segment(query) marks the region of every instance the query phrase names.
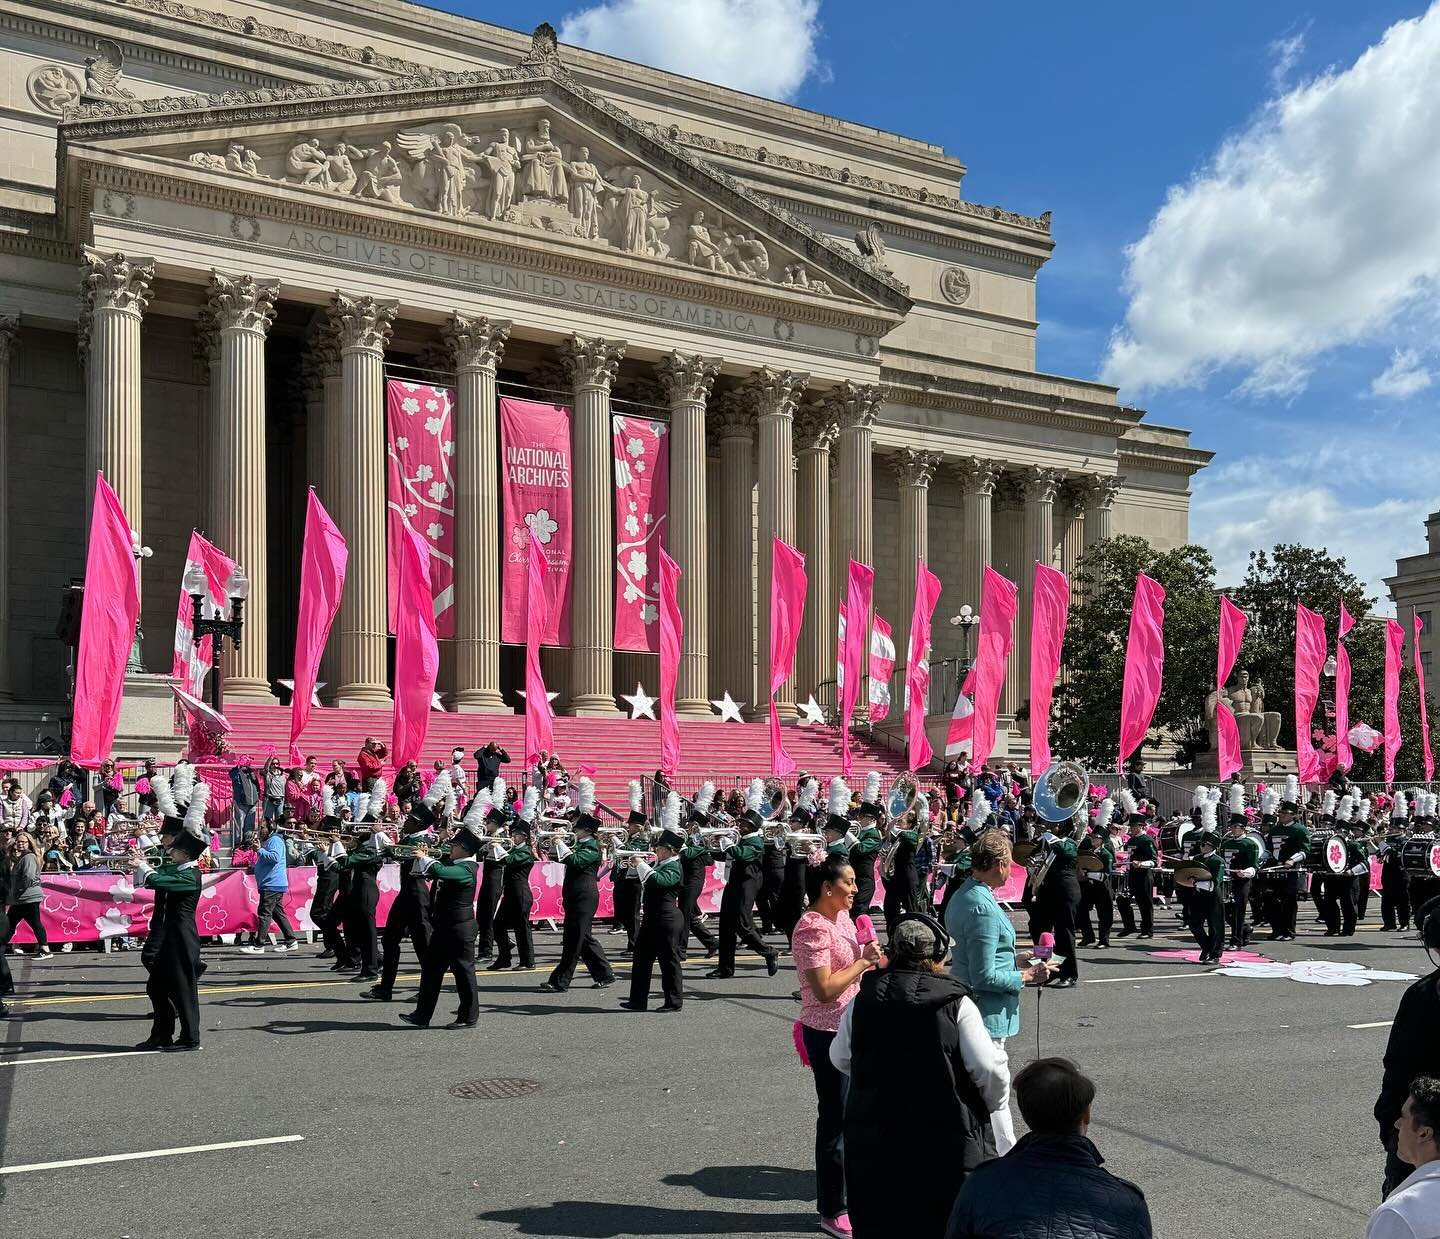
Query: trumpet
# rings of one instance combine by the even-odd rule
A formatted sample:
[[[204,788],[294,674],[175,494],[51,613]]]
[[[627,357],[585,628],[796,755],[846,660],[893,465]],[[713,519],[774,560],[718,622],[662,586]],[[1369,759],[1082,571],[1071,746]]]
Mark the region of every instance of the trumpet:
[[[608,848],[613,849],[623,844],[629,838],[629,830],[623,826],[601,826],[598,833],[601,837],[602,848]]]
[[[417,854],[417,849],[424,847],[430,855],[448,855],[449,844],[436,839],[422,840],[410,843],[397,843],[385,849],[386,858],[400,860],[413,859]]]
[[[650,863],[656,860],[657,855],[654,851],[621,849],[613,853],[613,859],[618,862],[622,861],[628,865],[633,865],[639,861]]]
[[[576,834],[568,828],[561,827],[553,830],[540,830],[535,832],[536,841],[545,841],[551,843],[558,841],[563,842],[568,846],[573,846],[576,841]]]

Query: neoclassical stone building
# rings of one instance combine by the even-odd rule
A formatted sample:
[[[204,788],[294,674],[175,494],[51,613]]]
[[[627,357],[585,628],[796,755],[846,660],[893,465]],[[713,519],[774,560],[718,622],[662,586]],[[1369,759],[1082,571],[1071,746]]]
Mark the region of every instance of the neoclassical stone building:
[[[633,408],[670,419],[671,552],[683,569],[681,710],[699,716],[722,691],[753,703],[767,639],[769,535],[780,534],[807,554],[810,591],[795,687],[801,697],[834,675],[835,607],[849,556],[876,566],[876,609],[892,623],[903,662],[917,555],[943,578],[935,658],[958,655],[961,634],[943,621],[977,596],[985,561],[1025,583],[1037,558],[1068,568],[1091,541],[1125,531],[1171,546],[1187,539],[1188,481],[1210,456],[1100,385],[1036,371],[1037,277],[1053,248],[1050,223],[962,198],[963,164],[934,145],[569,47],[398,1],[35,0],[0,4],[0,360],[4,503],[0,507],[0,671],[13,729],[65,708],[67,650],[53,634],[63,586],[80,573],[91,478],[102,468],[155,557],[143,563],[145,665],[166,673],[187,536],[197,527],[246,567],[253,584],[245,644],[226,676],[229,699],[270,699],[273,679],[290,674],[304,491],[313,483],[350,541],[350,579],[324,676],[341,705],[387,700],[383,375],[422,375],[456,387],[456,637],[447,647],[440,689],[461,710],[513,709],[520,660],[499,638],[496,392],[538,392],[573,404],[574,540],[572,647],[546,654],[561,709],[603,714],[638,677],[654,686],[653,657],[613,652],[610,410]],[[1026,612],[1005,708],[1026,699]]]

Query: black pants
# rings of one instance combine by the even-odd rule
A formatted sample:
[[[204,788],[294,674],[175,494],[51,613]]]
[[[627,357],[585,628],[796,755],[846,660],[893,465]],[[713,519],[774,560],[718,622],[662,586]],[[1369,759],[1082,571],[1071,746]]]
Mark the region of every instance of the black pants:
[[[12,974],[3,950],[0,950],[0,999],[14,993],[15,988]],[[11,927],[5,911],[4,905],[0,903],[0,934],[7,942],[11,932]]]
[[[1082,941],[1087,945],[1095,941],[1095,935],[1092,931],[1090,912],[1095,911],[1098,933],[1098,940],[1101,945],[1108,945],[1114,917],[1114,901],[1107,877],[1096,880],[1087,878],[1081,885],[1081,925]]]
[[[701,913],[698,905],[704,886],[706,871],[702,870],[698,880],[687,880],[682,890],[683,908],[686,924],[687,936],[682,946],[682,958],[690,935],[701,944],[708,956],[715,954],[718,946],[715,934],[701,920]]]
[[[38,948],[48,949],[48,940],[41,916],[41,903],[37,902],[10,905],[8,911],[8,926],[0,936],[0,946],[8,946],[20,921],[28,923],[34,933]]]
[[[1265,879],[1262,883],[1267,918],[1272,928],[1274,936],[1293,936],[1296,931],[1301,877],[1297,874],[1289,874]]]
[[[154,960],[149,970],[146,991],[152,1005],[152,1025],[150,1040],[164,1044],[174,1041],[177,1021],[179,1026],[179,1041],[199,1044],[200,1038],[200,1022],[198,1002],[198,980],[203,964],[196,970],[188,959],[163,950]]]
[[[597,982],[614,980],[614,972],[602,947],[593,935],[593,922],[598,903],[598,889],[593,887],[587,891],[581,891],[563,903],[564,914],[561,959],[548,978],[549,983],[562,990],[569,988],[578,962],[583,961],[592,980]]]
[[[1229,919],[1228,931],[1230,943],[1236,947],[1245,947],[1249,934],[1247,915],[1252,879],[1236,877],[1232,879],[1231,887],[1233,903],[1228,905]]]
[[[633,951],[635,946],[637,919],[639,907],[640,881],[612,876],[614,919],[626,932],[626,951]]]
[[[892,937],[897,919],[902,912],[911,913],[927,911],[924,906],[918,877],[903,876],[897,868],[894,877],[893,884],[887,884],[883,907],[883,912],[886,928],[887,940]]]
[[[402,943],[406,937],[410,938],[418,959],[423,963],[431,935],[428,903],[422,903],[412,892],[403,892],[392,904],[387,917],[387,923],[381,936],[382,955],[381,978],[377,987],[388,996],[392,992],[398,971]]]
[[[1076,955],[1076,929],[1081,903],[1081,893],[1078,880],[1071,876],[1066,879],[1048,882],[1041,890],[1036,900],[1035,924],[1040,932],[1051,932],[1055,938],[1054,954],[1065,959],[1058,972],[1058,979],[1078,980],[1078,963]]]
[[[1355,877],[1346,873],[1338,875],[1326,874],[1322,880],[1322,915],[1325,921],[1327,933],[1347,935],[1354,934],[1357,915],[1355,896]]]
[[[685,935],[685,918],[676,908],[664,910],[643,919],[636,939],[629,1000],[632,1006],[643,1008],[647,1005],[653,972],[658,961],[664,1005],[680,1008],[683,1003],[683,974],[680,957]]]
[[[342,893],[333,899],[319,922],[324,946],[333,953],[338,964],[352,967],[358,960],[348,940],[346,920],[350,901],[349,893]]]
[[[1408,882],[1392,882],[1382,885],[1380,902],[1383,927],[1389,930],[1408,928],[1411,916],[1411,907]]]
[[[497,865],[485,864],[482,868],[477,888],[476,912],[477,944],[478,957],[485,958],[493,955],[494,943],[495,917],[501,894],[503,882],[503,869]]]
[[[1362,875],[1354,875],[1354,895],[1358,921],[1366,918],[1371,891],[1371,882],[1370,875],[1368,871]]]
[[[843,1119],[846,1078],[830,1061],[829,1052],[835,1033],[801,1025],[803,1043],[812,1068],[817,1099],[817,1115],[815,1141],[815,1160],[817,1207],[821,1218],[832,1218],[846,1211],[846,1200],[843,1153]]]
[[[737,940],[767,959],[774,954],[757,932],[754,925],[752,911],[760,880],[758,876],[739,882],[728,882],[722,895],[719,928],[719,971],[723,976],[733,975]]]
[[[262,945],[269,931],[272,921],[280,931],[284,944],[289,945],[296,941],[296,935],[283,906],[284,890],[260,891],[254,942]]]
[[[309,913],[312,923],[323,933],[325,919],[329,914],[335,900],[337,881],[337,876],[334,872],[317,867],[316,885],[312,898]]]
[[[475,946],[476,928],[473,921],[466,920],[457,924],[435,927],[431,934],[421,965],[421,977],[415,1016],[418,1024],[428,1024],[434,1013],[446,972],[450,973],[455,981],[460,1003],[457,1018],[461,1023],[472,1024],[478,1020],[478,988],[475,975]]]
[[[378,903],[378,890],[373,873],[363,875],[356,873],[344,919],[346,941],[349,953],[353,957],[358,956],[362,976],[378,978],[379,953],[376,914]]]
[[[1132,920],[1138,911],[1140,935],[1153,936],[1154,888],[1154,874],[1152,869],[1134,867],[1133,862],[1125,877],[1126,887],[1132,906],[1131,921],[1124,926],[1128,933],[1136,929]],[[1122,920],[1126,917],[1122,903]]]
[[[1219,957],[1225,944],[1225,933],[1224,904],[1218,892],[1196,891],[1188,904],[1186,924],[1197,941],[1202,957]]]
[[[762,868],[762,877],[760,890],[757,899],[757,912],[760,918],[761,932],[767,934],[783,930],[780,899],[784,878],[784,863],[777,866],[767,858]]]
[[[502,902],[495,922],[498,945],[497,962],[504,967],[512,962],[512,952],[518,947],[519,962],[522,967],[532,967],[534,963],[533,940],[529,916],[534,901],[530,898],[520,901],[507,894]]]

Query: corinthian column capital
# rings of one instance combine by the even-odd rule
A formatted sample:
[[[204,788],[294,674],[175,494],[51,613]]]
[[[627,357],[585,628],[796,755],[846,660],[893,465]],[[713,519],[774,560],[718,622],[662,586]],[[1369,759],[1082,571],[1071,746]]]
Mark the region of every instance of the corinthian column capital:
[[[890,463],[895,472],[900,485],[927,489],[942,458],[941,453],[919,450],[908,447],[903,447],[890,457]]]
[[[706,402],[721,365],[720,358],[708,358],[698,354],[683,354],[674,350],[669,356],[661,359],[656,366],[656,375],[670,403],[682,402]]]
[[[976,456],[959,459],[954,466],[955,473],[960,483],[962,495],[974,494],[986,496],[992,496],[1002,472],[1002,466],[995,462]]]
[[[823,403],[841,431],[870,428],[873,424],[883,401],[883,391],[878,385],[858,383],[852,380],[847,380],[826,394]]]
[[[726,392],[712,404],[707,417],[707,429],[717,440],[742,439],[753,442],[756,429],[756,420],[752,410],[740,391],[731,390]]]
[[[748,377],[741,385],[740,394],[756,417],[767,416],[793,417],[810,377],[806,374],[766,366]]]
[[[7,361],[10,356],[20,324],[20,318],[18,314],[0,314],[0,363]]]
[[[808,403],[801,406],[796,413],[794,433],[794,443],[797,453],[809,451],[830,452],[839,433],[839,426],[822,405]]]
[[[442,335],[446,348],[450,351],[457,374],[464,371],[483,370],[494,372],[497,368],[512,329],[511,323],[491,319],[485,316],[465,316],[453,314],[444,327]]]
[[[354,298],[337,291],[330,302],[329,315],[341,352],[360,349],[382,354],[392,335],[394,322],[399,310],[399,301],[379,301],[370,295]]]
[[[120,253],[108,254],[86,247],[83,253],[84,267],[82,277],[84,302],[89,310],[119,310],[142,315],[151,297],[151,284],[156,274],[153,259],[130,259]]]
[[[618,365],[625,352],[625,342],[595,337],[585,337],[575,334],[561,347],[561,356],[570,373],[572,381],[577,391],[586,388],[609,390],[618,370]]]
[[[212,270],[207,292],[207,305],[219,330],[246,330],[265,335],[275,316],[275,302],[279,292],[279,281],[257,280],[249,274],[231,276]]]
[[[1020,471],[1016,476],[1017,484],[1022,488],[1025,499],[1030,502],[1053,503],[1063,477],[1060,471],[1040,466],[1030,466]]]

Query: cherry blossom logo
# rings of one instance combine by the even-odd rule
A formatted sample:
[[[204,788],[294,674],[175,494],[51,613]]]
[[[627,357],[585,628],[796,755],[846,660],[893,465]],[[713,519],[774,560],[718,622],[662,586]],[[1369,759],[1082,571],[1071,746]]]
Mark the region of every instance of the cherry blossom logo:
[[[77,937],[82,928],[82,923],[78,920],[72,917],[66,917],[61,923],[61,927],[62,935],[67,939],[73,939]]]
[[[378,892],[398,892],[401,887],[401,882],[398,864],[386,863],[380,870],[377,876],[376,883]]]
[[[205,908],[200,917],[201,922],[208,934],[215,935],[223,932],[228,921],[228,910],[216,903]]]
[[[542,871],[544,881],[546,888],[552,888],[563,885],[566,867],[563,863],[551,861],[545,864]]]
[[[402,411],[409,415],[417,414],[420,410],[420,402],[417,397],[410,396],[402,399],[401,406]]]
[[[642,581],[647,577],[648,565],[647,555],[645,551],[637,549],[631,551],[627,558],[626,565],[627,572],[634,578]]]
[[[524,518],[525,524],[530,532],[541,545],[547,545],[558,530],[558,522],[552,517],[547,508],[542,507],[531,513],[527,513]]]
[[[129,875],[120,875],[110,887],[108,892],[111,898],[118,904],[135,902],[135,888]]]
[[[397,436],[393,444],[397,450],[402,452],[408,450],[410,444],[407,436]]]
[[[124,913],[118,907],[112,906],[106,909],[103,914],[95,919],[95,926],[101,938],[127,934],[131,931],[132,921],[130,916]]]
[[[1415,981],[1417,976],[1408,973],[1371,969],[1361,964],[1347,961],[1317,960],[1303,960],[1287,962],[1273,961],[1263,963],[1239,962],[1221,966],[1217,971],[1228,976],[1256,979],[1287,979],[1307,984],[1358,987],[1380,980],[1401,981]]]
[[[78,878],[67,876],[47,876],[45,884],[45,894],[42,904],[45,910],[56,914],[77,911],[79,906],[79,896],[84,890],[84,883]]]
[[[1267,956],[1255,952],[1226,950],[1221,957],[1220,964],[1225,965],[1234,963],[1265,964],[1272,962]],[[1165,950],[1148,952],[1151,958],[1200,964],[1200,954],[1199,950]]]
[[[437,522],[431,522],[426,529],[426,533],[430,540],[434,541],[438,541],[444,533],[444,529],[442,525]]]

